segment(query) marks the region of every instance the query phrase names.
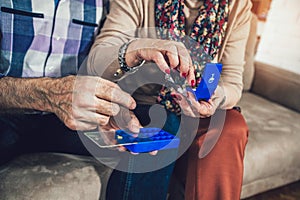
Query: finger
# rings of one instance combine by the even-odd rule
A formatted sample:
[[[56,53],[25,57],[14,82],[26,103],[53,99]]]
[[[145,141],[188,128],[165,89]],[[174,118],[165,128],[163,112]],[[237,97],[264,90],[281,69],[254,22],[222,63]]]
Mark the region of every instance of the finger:
[[[126,148],[124,146],[120,146],[119,148],[118,146],[118,149],[120,152],[124,152],[128,150],[130,152],[130,154],[134,155],[138,155],[139,153],[132,152],[130,151]]]
[[[129,152],[133,155],[138,155],[140,153],[131,152],[131,151]]]
[[[71,130],[84,131],[93,130],[97,128],[97,125],[96,125],[92,123],[85,122],[79,121],[75,121],[71,124],[72,123],[66,124],[68,128],[73,129]]]
[[[96,114],[95,117],[95,123],[98,125],[103,126],[108,124],[109,122],[110,117],[105,115],[100,114]]]
[[[195,70],[193,64],[190,64],[189,67],[189,71],[187,77],[187,82],[191,85],[189,86],[195,87],[196,85],[196,81],[195,72],[194,74]]]
[[[130,113],[131,112],[123,107],[120,107],[120,111],[117,116],[112,117],[115,123],[115,125],[121,129],[126,129],[131,119]]]
[[[207,110],[206,109],[211,107],[210,104],[204,105],[200,104],[195,98],[193,93],[189,92],[187,94],[187,99],[183,97],[182,96],[182,100],[178,101],[179,104],[181,108],[184,113],[185,114],[192,117],[203,117],[201,118],[207,117],[208,113],[209,114]],[[181,94],[177,94],[177,96],[179,95],[183,96]]]
[[[187,94],[188,97],[187,98],[189,99],[194,110],[201,115],[203,115],[203,113],[204,105],[200,104],[200,102],[199,102],[195,99],[194,95],[189,92]]]
[[[210,99],[211,100],[200,102],[205,105],[207,113],[206,112],[206,117],[209,117],[213,115],[216,109],[216,107],[213,101]]]
[[[174,94],[176,95],[172,95],[176,103],[178,103],[183,113],[188,116],[192,117],[196,117],[196,115],[187,101],[184,97],[179,94]]]
[[[180,60],[179,66],[181,74],[183,77],[187,77],[187,75],[191,72],[189,71],[190,65],[190,56],[186,48],[185,47],[180,45],[181,46],[177,46],[177,49],[179,57],[179,62]],[[188,81],[190,81],[189,79]]]
[[[135,113],[131,113],[131,119],[128,124],[128,129],[134,133],[139,133],[141,127],[142,129],[142,126],[141,126],[139,121],[135,115],[133,114]],[[137,137],[138,135],[139,134],[135,134],[134,137]]]
[[[73,118],[77,121],[98,125],[103,125],[101,126],[108,124],[109,120],[109,116],[97,113],[89,110],[81,109],[75,109],[74,107],[72,118]]]
[[[156,51],[153,52],[151,57],[151,61],[152,60],[156,63],[158,67],[161,71],[169,74],[170,73],[170,69],[168,64],[167,63],[162,53],[156,50]]]
[[[119,129],[118,125],[115,120],[114,117],[110,117],[109,120],[108,124],[107,127],[108,125],[111,129],[115,130]]]
[[[139,121],[132,111],[129,110],[123,107],[120,107],[120,111],[118,115],[113,117],[117,125],[120,129],[123,129],[128,128],[131,132],[135,133],[139,133],[139,131],[142,126],[141,126]],[[132,136],[135,137],[135,135]]]
[[[207,100],[209,101],[201,101],[199,102],[203,104],[207,107],[205,108],[208,108],[209,110],[212,109],[213,105],[212,106],[213,103],[211,99]]]
[[[114,116],[118,114],[120,110],[120,106],[118,104],[109,102],[106,100],[100,99],[96,97],[95,98],[95,103],[94,108],[95,106],[95,112],[101,114],[109,116]]]
[[[157,155],[158,151],[156,151],[158,150],[154,151],[148,153],[153,156]]]
[[[127,149],[123,146],[119,146],[121,147],[118,147],[118,150],[121,152],[125,152],[126,150]]]
[[[117,141],[115,139],[115,132],[114,130],[110,130],[105,127],[99,126],[98,127],[98,131],[101,136],[101,138],[106,145],[113,145],[117,143]]]
[[[167,49],[166,54],[166,55],[168,58],[169,62],[169,66],[172,68],[176,68],[179,64],[179,60],[177,48],[175,45],[170,45],[170,46],[165,49]]]
[[[99,78],[97,82],[96,88],[95,91],[95,96],[99,98],[119,104],[125,107],[130,109],[134,109],[136,107],[136,103],[134,99],[127,93],[120,89],[120,87],[114,83],[111,82],[101,78]]]
[[[208,102],[204,101],[201,101],[197,104],[195,104],[195,108],[202,118],[203,117],[208,117],[212,115],[212,107]]]
[[[127,148],[123,146],[119,146],[121,147],[118,147],[118,149],[120,152],[124,152],[128,150],[130,153],[130,154],[134,155],[138,155],[139,153],[132,152],[127,149]]]
[[[182,76],[186,78],[187,82],[193,87],[195,86],[195,77],[193,64],[192,60],[188,51],[184,45],[183,43],[179,43],[179,45],[177,46],[179,54],[180,64],[180,71]]]

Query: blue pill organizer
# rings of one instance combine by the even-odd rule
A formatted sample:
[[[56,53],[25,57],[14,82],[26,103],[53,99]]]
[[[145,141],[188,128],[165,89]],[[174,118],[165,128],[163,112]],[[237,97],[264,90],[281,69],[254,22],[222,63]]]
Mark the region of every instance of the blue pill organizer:
[[[207,63],[205,66],[203,73],[201,77],[201,80],[197,88],[195,89],[190,88],[192,87],[187,87],[187,90],[193,93],[198,101],[200,100],[204,100],[206,101],[210,99],[214,92],[217,87],[221,74],[223,65],[220,63]]]
[[[126,131],[122,130],[117,130],[115,134],[115,138],[118,144],[121,144],[134,143],[136,144],[126,145],[127,149],[132,152],[137,153],[149,152],[157,150],[163,150],[167,149],[178,148],[180,140],[178,137],[171,134],[159,128],[141,128],[138,137],[133,137],[131,132]]]

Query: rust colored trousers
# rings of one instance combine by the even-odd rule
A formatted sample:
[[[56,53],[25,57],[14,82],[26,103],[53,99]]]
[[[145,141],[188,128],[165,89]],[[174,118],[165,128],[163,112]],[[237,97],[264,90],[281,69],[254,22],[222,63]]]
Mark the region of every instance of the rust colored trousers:
[[[190,147],[176,162],[175,168],[172,176],[185,186],[185,200],[236,200],[240,199],[243,175],[243,166],[244,152],[248,136],[248,128],[244,119],[240,112],[234,109],[224,111],[217,111],[213,119],[209,118],[200,120],[197,134]],[[171,199],[181,199],[178,195],[174,195],[171,190]]]

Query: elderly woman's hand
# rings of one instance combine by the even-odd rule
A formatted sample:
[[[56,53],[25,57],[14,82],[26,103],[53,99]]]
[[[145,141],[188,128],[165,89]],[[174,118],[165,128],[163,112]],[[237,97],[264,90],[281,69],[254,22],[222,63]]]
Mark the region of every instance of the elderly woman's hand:
[[[173,92],[172,94],[175,100],[180,106],[183,113],[184,114],[191,117],[197,117],[204,118],[212,116],[215,113],[216,109],[222,105],[225,99],[225,95],[223,89],[219,86],[218,85],[214,93],[208,101],[197,101],[192,93],[188,92],[187,98],[186,98],[180,94]]]
[[[195,77],[193,65],[188,51],[182,42],[178,42],[165,40],[155,39],[148,39],[139,39],[135,40],[130,43],[126,52],[126,56],[125,58],[127,65],[131,67],[136,65],[142,60],[155,62],[160,69],[162,71],[169,74],[171,69],[177,69],[180,73],[181,76],[186,78],[189,84],[193,86],[195,85]]]

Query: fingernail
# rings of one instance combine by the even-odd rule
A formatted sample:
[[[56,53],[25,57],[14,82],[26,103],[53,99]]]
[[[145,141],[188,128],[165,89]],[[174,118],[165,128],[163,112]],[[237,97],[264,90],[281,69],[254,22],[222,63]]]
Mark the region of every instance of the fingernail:
[[[186,73],[182,73],[182,75],[185,79],[187,75]]]
[[[140,126],[135,125],[131,125],[131,131],[134,133],[139,133],[140,128],[138,127]]]
[[[117,149],[119,150],[117,151],[121,152],[125,152],[126,150],[126,149],[121,147]]]
[[[182,99],[180,95],[175,95],[178,100],[181,101]]]
[[[135,109],[136,105],[136,103],[134,102],[132,102],[129,108],[130,109]]]
[[[195,85],[195,81],[193,80],[191,80],[191,86],[194,87]]]
[[[197,81],[197,84],[200,84],[201,80],[201,79],[200,77]]]
[[[170,69],[166,69],[165,72],[165,73],[170,74]]]

